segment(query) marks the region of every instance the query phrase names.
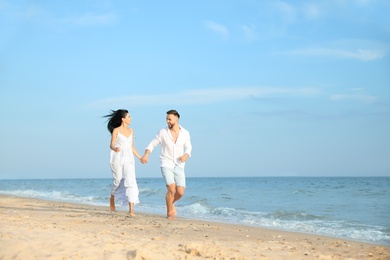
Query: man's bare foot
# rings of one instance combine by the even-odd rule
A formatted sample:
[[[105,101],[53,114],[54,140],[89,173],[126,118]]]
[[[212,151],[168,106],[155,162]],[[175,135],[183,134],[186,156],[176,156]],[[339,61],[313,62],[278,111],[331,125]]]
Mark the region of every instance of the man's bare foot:
[[[177,215],[177,211],[173,203],[172,208],[172,215],[175,216]]]
[[[174,204],[172,204],[171,211],[170,210],[169,212],[167,208],[167,217],[169,219],[176,219],[176,216],[177,212],[175,207]]]
[[[111,195],[110,200],[110,207],[111,211],[116,211],[115,203],[115,199],[114,195]]]
[[[177,218],[173,215],[169,215],[168,214],[167,219],[171,220],[175,220]]]

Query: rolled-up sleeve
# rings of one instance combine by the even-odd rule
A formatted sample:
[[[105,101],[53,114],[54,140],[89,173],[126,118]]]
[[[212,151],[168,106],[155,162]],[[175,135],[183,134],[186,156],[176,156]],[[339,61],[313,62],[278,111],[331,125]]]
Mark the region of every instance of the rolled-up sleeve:
[[[155,137],[149,144],[146,148],[146,149],[150,150],[151,153],[154,149],[156,147],[163,142],[160,140],[162,140],[161,135],[162,137],[162,131],[159,131]]]
[[[184,144],[184,154],[186,153],[191,157],[192,150],[192,146],[189,133],[187,132],[188,133],[188,137]]]

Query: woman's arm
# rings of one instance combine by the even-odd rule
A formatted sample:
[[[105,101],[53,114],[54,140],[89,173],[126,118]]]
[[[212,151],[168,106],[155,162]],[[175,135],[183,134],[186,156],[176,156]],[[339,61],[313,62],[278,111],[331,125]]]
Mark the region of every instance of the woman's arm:
[[[110,149],[116,152],[119,152],[120,150],[120,148],[119,147],[115,147],[115,142],[117,137],[118,131],[118,130],[116,127],[113,131],[111,136]]]
[[[135,130],[131,129],[132,133],[132,140],[133,138],[132,147],[132,151],[135,156],[140,160],[141,160],[141,156],[140,155],[136,149],[134,143],[134,131]]]

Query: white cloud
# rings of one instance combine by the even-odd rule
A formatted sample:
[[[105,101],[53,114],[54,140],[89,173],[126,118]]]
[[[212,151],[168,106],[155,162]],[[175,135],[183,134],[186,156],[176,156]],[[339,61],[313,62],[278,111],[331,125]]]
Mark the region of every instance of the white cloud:
[[[18,22],[28,20],[38,20],[44,18],[47,13],[41,6],[37,4],[32,4],[20,5],[13,3],[16,1],[12,2],[9,2],[0,0],[0,10],[2,18],[7,18],[11,20],[9,21],[16,21]]]
[[[228,37],[229,35],[229,30],[223,25],[216,23],[212,21],[206,21],[205,24],[207,28],[216,33],[224,37]]]
[[[100,26],[111,25],[116,23],[118,18],[117,17],[114,13],[98,14],[88,12],[90,13],[81,14],[83,15],[73,17],[65,18],[64,21],[71,24],[85,26]]]
[[[38,6],[34,5],[32,5],[28,7],[26,11],[25,16],[29,19],[31,19],[42,16],[44,14],[44,10]]]
[[[115,24],[118,20],[118,16],[113,12],[98,13],[96,12],[73,13],[73,15],[65,12],[65,16],[58,15],[54,9],[44,5],[43,3],[37,4],[20,5],[14,3],[15,1],[5,2],[7,1],[0,0],[0,11],[4,10],[7,12],[3,12],[13,21],[17,21],[20,22],[32,20],[41,24],[60,25],[85,26],[103,26]],[[60,7],[61,5],[57,6]]]
[[[304,13],[306,17],[312,18],[316,18],[320,16],[321,14],[321,9],[318,5],[312,4],[307,4],[302,8],[303,12]]]
[[[242,25],[241,28],[242,32],[243,30],[245,40],[248,42],[252,42],[256,41],[258,37],[253,26]]]
[[[359,6],[365,6],[370,4],[374,1],[370,0],[355,0],[356,4]]]
[[[0,0],[0,10],[5,9],[7,9],[5,8],[9,5],[8,4],[5,0]]]
[[[125,106],[129,104],[133,106],[142,106],[165,105],[167,104],[172,105],[198,105],[214,103],[232,100],[239,100],[253,98],[259,98],[273,96],[309,96],[318,94],[320,90],[313,88],[302,88],[298,89],[284,88],[272,88],[250,87],[244,87],[242,88],[221,88],[207,89],[187,90],[182,92],[156,95],[134,95],[130,96],[116,97],[100,100],[87,104],[87,107],[116,106],[120,105]]]
[[[343,50],[339,49],[321,48],[309,48],[311,49],[296,50],[287,52],[287,54],[298,55],[319,56],[323,56],[341,58],[347,58],[359,60],[364,61],[369,61],[383,58],[385,56],[385,52],[378,50],[363,49],[359,49],[356,51]]]
[[[378,100],[377,99],[376,97],[364,94],[337,94],[330,96],[330,99],[334,101],[341,101],[348,100],[366,103],[374,103]]]
[[[296,18],[297,12],[296,8],[294,6],[282,1],[274,1],[276,2],[271,2],[271,6],[276,10],[282,14],[282,19],[290,23],[295,22]]]

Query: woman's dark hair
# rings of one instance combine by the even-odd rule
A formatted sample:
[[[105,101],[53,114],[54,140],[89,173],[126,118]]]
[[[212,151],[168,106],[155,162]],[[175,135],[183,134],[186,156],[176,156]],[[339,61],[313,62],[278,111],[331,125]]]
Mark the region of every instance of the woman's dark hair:
[[[177,116],[179,118],[180,118],[180,114],[175,110],[170,110],[166,112],[168,116],[170,114]]]
[[[122,123],[122,118],[125,118],[128,113],[128,110],[123,109],[119,109],[117,110],[111,110],[111,114],[106,115],[105,117],[109,118],[108,120],[107,127],[108,131],[112,134],[113,130],[117,127],[119,127]]]

